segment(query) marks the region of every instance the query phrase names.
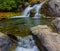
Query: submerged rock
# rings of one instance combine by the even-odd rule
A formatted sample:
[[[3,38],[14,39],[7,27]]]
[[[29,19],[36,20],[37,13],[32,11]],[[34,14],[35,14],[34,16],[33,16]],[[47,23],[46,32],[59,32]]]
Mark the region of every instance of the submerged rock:
[[[33,34],[37,36],[40,40],[42,45],[48,50],[46,51],[60,51],[60,35],[57,33],[52,32],[52,30],[46,25],[37,25],[39,26],[32,27],[31,30]]]
[[[53,20],[53,24],[57,32],[60,33],[60,18],[55,18],[57,19]]]
[[[0,32],[0,51],[8,51],[12,44],[12,42],[8,36]]]

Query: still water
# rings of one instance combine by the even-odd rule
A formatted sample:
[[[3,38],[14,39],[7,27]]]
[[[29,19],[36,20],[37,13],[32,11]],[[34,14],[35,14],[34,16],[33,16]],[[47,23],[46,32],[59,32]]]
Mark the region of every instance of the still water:
[[[15,18],[17,19],[4,19],[0,20],[0,31],[7,34],[7,33],[11,33],[15,35],[22,36],[29,35],[30,32],[29,29],[34,26],[41,25],[46,25],[50,26],[51,24],[52,19],[46,19],[34,18],[19,18],[21,19]]]

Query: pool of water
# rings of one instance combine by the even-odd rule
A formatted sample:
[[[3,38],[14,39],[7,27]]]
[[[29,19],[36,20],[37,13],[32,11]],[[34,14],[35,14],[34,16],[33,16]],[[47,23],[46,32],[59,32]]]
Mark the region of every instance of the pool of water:
[[[9,33],[11,33],[15,35],[22,36],[29,35],[30,32],[29,29],[34,26],[39,25],[43,25],[47,24],[48,26],[52,24],[51,23],[52,19],[44,19],[36,18],[38,19],[32,18],[19,18],[21,19],[15,18],[17,19],[4,19],[0,20],[0,31],[6,34]]]
[[[19,36],[23,37],[29,35],[30,35],[30,28],[34,26],[41,25],[46,25],[51,26],[51,23],[52,19],[48,19],[44,18],[46,19],[34,18],[18,18],[20,19],[16,18],[17,19],[4,19],[0,20],[0,32],[6,33],[4,34],[11,33],[15,35],[15,36]],[[13,48],[12,46],[12,49],[16,47],[16,46],[15,44]],[[9,51],[14,51],[12,50],[11,50]]]

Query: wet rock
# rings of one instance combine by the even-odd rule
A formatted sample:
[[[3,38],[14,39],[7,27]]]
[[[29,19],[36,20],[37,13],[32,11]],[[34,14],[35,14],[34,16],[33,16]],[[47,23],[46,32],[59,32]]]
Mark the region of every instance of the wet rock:
[[[35,13],[36,13],[35,10],[32,9],[30,12],[30,17],[34,17]]]
[[[11,40],[10,39],[7,35],[4,35],[4,34],[0,32],[0,51],[8,51],[12,44]]]
[[[21,3],[18,7],[18,11],[22,12],[23,10],[23,5]]]
[[[33,34],[37,36],[40,40],[42,45],[48,50],[46,51],[60,51],[60,35],[57,33],[52,32],[52,30],[46,25],[37,25],[39,26],[32,27],[31,30]]]
[[[52,21],[55,28],[58,33],[60,33],[60,18],[56,18],[56,19]]]

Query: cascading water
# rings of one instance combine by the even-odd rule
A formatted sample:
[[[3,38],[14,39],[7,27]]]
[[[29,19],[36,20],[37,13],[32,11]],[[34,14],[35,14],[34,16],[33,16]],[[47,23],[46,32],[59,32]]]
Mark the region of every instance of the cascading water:
[[[36,5],[35,8],[36,12],[34,17],[36,18],[41,16],[40,12],[42,5],[47,1],[45,1],[41,3]]]
[[[30,15],[30,11],[33,9],[35,9],[36,12],[34,18],[40,17],[41,15],[39,9],[40,11],[42,6],[46,1],[43,2],[39,4],[35,4],[32,8],[30,4],[27,8],[26,6],[26,8],[21,16],[15,16],[10,18],[20,18],[29,17]]]
[[[29,36],[22,38],[18,37],[19,40],[18,45],[15,51],[39,51],[35,43],[35,41],[34,41],[32,36],[30,34]]]
[[[26,8],[21,16],[15,16],[10,18],[18,18],[25,17],[29,17],[30,13],[31,10],[35,8],[30,6],[32,5],[30,5],[27,7]]]
[[[29,6],[31,5],[29,5],[24,11],[22,16],[23,16],[27,17],[25,16],[29,17],[30,13],[30,11],[34,8]]]

